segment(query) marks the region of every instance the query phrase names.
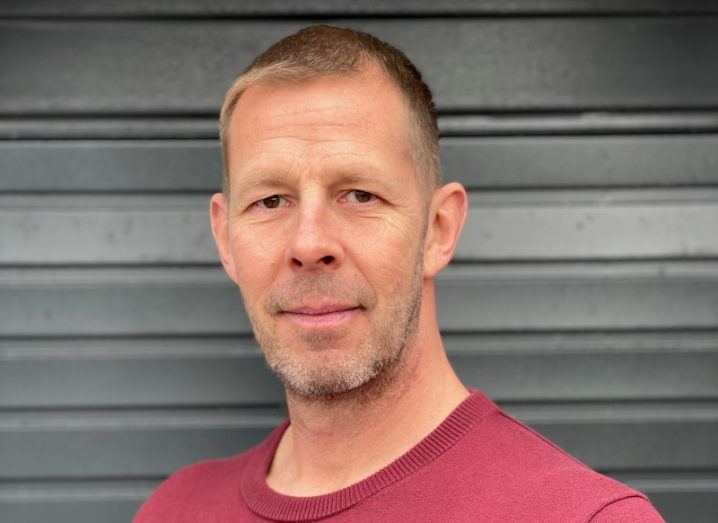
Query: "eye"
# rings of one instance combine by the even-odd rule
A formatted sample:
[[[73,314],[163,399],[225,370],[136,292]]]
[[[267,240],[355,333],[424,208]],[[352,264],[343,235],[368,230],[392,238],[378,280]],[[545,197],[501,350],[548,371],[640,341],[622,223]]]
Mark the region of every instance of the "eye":
[[[280,207],[280,202],[285,199],[278,195],[274,195],[267,197],[257,201],[252,204],[261,208],[272,209]]]
[[[347,198],[354,203],[367,203],[376,198],[376,196],[371,193],[359,190],[354,189],[347,192]],[[354,196],[353,198],[351,197],[352,193]]]

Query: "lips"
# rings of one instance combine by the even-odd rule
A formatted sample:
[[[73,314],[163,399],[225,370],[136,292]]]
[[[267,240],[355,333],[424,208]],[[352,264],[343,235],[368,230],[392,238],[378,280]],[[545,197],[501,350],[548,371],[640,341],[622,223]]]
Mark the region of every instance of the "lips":
[[[292,325],[305,331],[315,332],[330,329],[336,329],[345,326],[354,319],[358,318],[361,310],[361,306],[342,304],[328,304],[316,305],[302,306],[283,311],[282,317]]]
[[[310,315],[312,316],[317,315],[328,314],[338,312],[346,311],[358,308],[356,305],[334,304],[326,304],[328,305],[316,306],[302,306],[282,311],[287,313]]]

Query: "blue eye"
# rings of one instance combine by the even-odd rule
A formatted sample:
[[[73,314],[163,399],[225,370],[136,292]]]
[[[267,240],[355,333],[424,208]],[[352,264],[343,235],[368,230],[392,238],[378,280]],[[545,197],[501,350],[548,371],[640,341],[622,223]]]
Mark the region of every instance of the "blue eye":
[[[353,203],[367,203],[376,197],[371,193],[364,191],[354,189],[348,192],[347,197],[352,194],[355,195],[353,200],[350,198]]]
[[[280,203],[283,198],[278,195],[274,195],[267,197],[257,201],[253,204],[261,208],[273,209],[279,207]]]

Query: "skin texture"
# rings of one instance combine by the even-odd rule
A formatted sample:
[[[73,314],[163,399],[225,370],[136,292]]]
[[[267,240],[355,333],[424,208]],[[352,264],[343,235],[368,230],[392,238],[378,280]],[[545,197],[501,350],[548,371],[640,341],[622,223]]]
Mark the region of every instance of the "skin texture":
[[[461,184],[449,183],[425,198],[411,159],[407,109],[400,92],[378,66],[371,64],[349,76],[315,77],[296,82],[255,83],[241,95],[231,122],[228,163],[230,195],[214,194],[210,207],[212,228],[225,272],[239,288],[256,337],[271,367],[285,383],[291,424],[281,440],[267,478],[269,486],[282,493],[298,496],[320,495],[350,485],[390,463],[427,435],[468,395],[447,361],[436,320],[433,277],[450,261],[466,216],[466,194]],[[337,326],[308,326],[298,315],[287,312],[302,306],[317,307],[332,302],[354,309],[348,319]]]

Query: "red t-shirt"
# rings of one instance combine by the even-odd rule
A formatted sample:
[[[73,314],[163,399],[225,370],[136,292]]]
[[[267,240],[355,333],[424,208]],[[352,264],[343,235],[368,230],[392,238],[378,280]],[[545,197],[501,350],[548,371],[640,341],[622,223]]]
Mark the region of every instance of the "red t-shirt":
[[[478,390],[472,390],[470,395],[430,434],[397,460],[360,482],[335,492],[313,497],[294,497],[280,494],[268,488],[265,477],[278,443],[289,422],[285,421],[255,448],[232,458],[197,463],[181,470],[162,483],[138,511],[133,523],[181,522],[194,523],[259,521],[310,521],[319,520],[369,522],[378,521],[447,522],[482,521],[491,522],[659,522],[664,521],[644,495],[614,480],[595,472],[504,412]]]

